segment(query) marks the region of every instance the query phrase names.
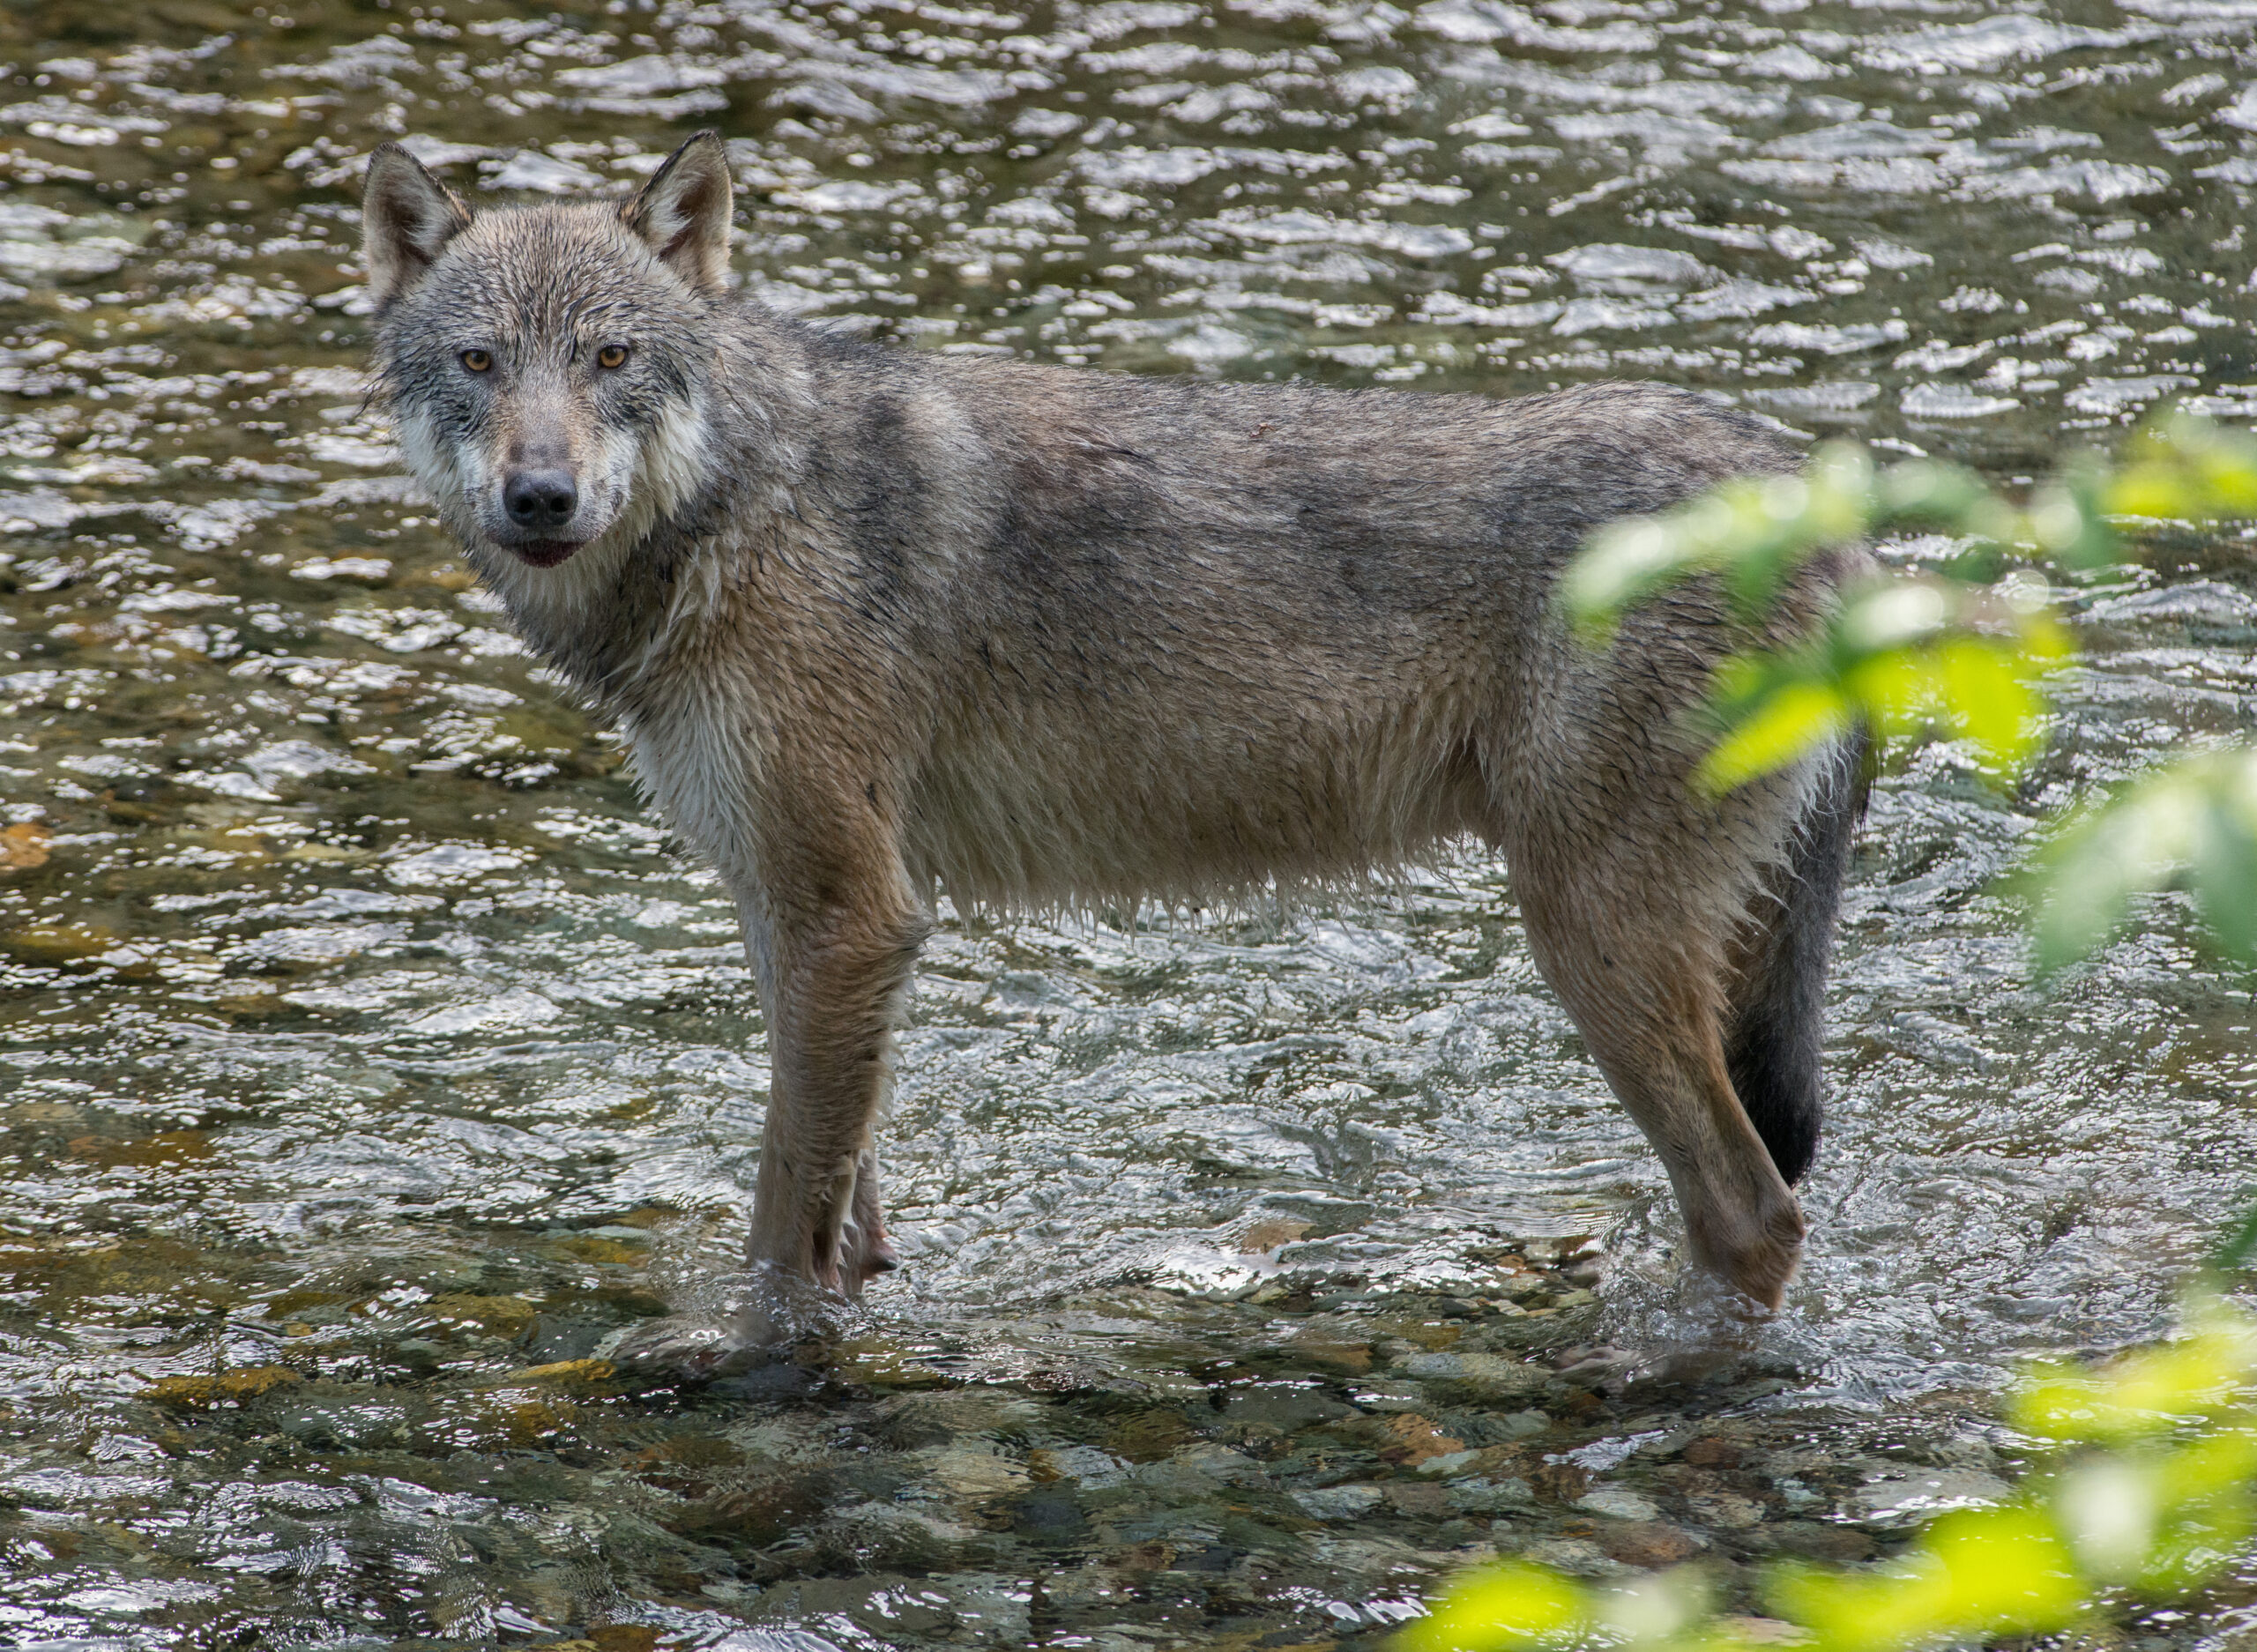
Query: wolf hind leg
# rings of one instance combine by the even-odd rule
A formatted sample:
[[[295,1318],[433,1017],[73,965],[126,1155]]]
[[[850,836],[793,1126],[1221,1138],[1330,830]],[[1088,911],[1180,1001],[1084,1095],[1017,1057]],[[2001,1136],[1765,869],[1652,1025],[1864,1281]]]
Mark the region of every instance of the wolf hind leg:
[[[1726,1024],[1726,1064],[1735,1091],[1783,1178],[1791,1186],[1802,1179],[1814,1156],[1821,1128],[1823,1006],[1836,909],[1858,822],[1864,811],[1869,736],[1861,729],[1821,756],[1807,802],[1787,845],[1787,854],[1751,902],[1746,926],[1738,939]]]
[[[1702,903],[1657,874],[1626,879],[1630,866],[1657,874],[1630,845],[1596,830],[1582,837],[1574,856],[1523,852],[1515,869],[1527,934],[1537,963],[1573,1016],[1602,1075],[1661,1157],[1685,1217],[1694,1258],[1750,1298],[1776,1308],[1798,1264],[1805,1227],[1799,1205],[1739,1098],[1728,1069],[1724,1032],[1726,938]]]

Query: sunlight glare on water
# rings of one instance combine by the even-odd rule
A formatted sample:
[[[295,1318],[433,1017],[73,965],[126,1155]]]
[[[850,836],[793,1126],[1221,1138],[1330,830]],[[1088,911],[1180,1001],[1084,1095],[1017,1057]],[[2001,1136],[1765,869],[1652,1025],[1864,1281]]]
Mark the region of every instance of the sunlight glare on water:
[[[2047,812],[2172,748],[2250,732],[2257,583],[2243,534],[2162,532],[2149,571],[2070,596],[2089,664],[2065,679],[2057,749],[2009,796],[1947,743],[1894,754],[1858,849],[1830,1021],[1830,1131],[1806,1193],[1810,1261],[1776,1323],[1725,1324],[1680,1288],[1663,1176],[1531,964],[1501,868],[1470,855],[1371,899],[1225,920],[1156,912],[1009,925],[946,918],[923,968],[884,1159],[905,1261],[840,1338],[706,1391],[635,1395],[593,1356],[637,1321],[726,1296],[767,1090],[763,1038],[728,901],[639,807],[619,747],[574,707],[462,569],[363,397],[356,180],[374,144],[399,137],[476,202],[626,189],[698,127],[721,130],[741,190],[737,270],[758,301],[905,349],[999,352],[1106,369],[1510,394],[1607,376],[1666,379],[1821,435],[1968,460],[2011,484],[2172,398],[2231,422],[2257,415],[2248,219],[2257,175],[2257,9],[2236,0],[2032,8],[1626,0],[788,6],[744,0],[593,7],[32,0],[0,18],[0,1640],[31,1648],[509,1644],[745,1648],[1375,1646],[1450,1566],[1504,1550],[1599,1575],[1703,1557],[1739,1611],[1768,1558],[1872,1556],[1923,1512],[1996,1497],[2021,1462],[1988,1407],[2017,1358],[2145,1337],[2257,1173],[2249,979],[2218,968],[2173,900],[2090,965],[2040,991],[2000,882]],[[2141,1644],[2192,1647],[2257,1589],[2247,1577]]]

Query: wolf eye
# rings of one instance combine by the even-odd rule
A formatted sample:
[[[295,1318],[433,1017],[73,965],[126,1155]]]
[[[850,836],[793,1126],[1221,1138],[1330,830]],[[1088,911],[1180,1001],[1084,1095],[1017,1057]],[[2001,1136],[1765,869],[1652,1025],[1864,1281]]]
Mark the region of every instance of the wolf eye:
[[[459,359],[466,368],[474,373],[484,373],[489,370],[494,362],[489,352],[479,349],[470,349],[461,353]]]
[[[623,366],[629,353],[628,347],[621,345],[609,345],[600,349],[596,357],[600,367],[608,369],[615,369]]]

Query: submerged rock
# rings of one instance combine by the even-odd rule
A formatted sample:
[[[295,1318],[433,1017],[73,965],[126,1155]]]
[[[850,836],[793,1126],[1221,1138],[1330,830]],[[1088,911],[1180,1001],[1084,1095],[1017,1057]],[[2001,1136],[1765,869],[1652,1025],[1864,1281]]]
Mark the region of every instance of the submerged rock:
[[[1350,1520],[1369,1513],[1382,1503],[1384,1494],[1379,1486],[1366,1485],[1348,1485],[1330,1487],[1295,1490],[1289,1493],[1292,1500],[1314,1518],[1329,1521]]]

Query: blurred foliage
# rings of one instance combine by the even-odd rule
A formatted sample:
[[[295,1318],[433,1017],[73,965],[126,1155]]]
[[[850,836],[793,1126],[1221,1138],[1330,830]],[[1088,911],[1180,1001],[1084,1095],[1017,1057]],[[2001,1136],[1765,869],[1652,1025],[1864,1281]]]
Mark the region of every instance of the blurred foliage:
[[[2176,1597],[2216,1574],[2246,1550],[2257,1525],[2257,1418],[2250,1392],[2257,1376],[2257,1320],[2206,1293],[2192,1299],[2182,1338],[2098,1369],[2069,1364],[2033,1369],[2016,1385],[2008,1419],[2051,1459],[2007,1503],[1937,1517],[1892,1561],[1865,1570],[1777,1566],[1763,1580],[1768,1608],[1801,1633],[1791,1643],[1805,1652],[1886,1652],[2064,1630],[2126,1599]],[[1470,1573],[1397,1638],[1397,1652],[1516,1652],[1605,1645],[1635,1652],[1737,1652],[1790,1639],[1780,1623],[1719,1614],[1698,1565],[1666,1571],[1626,1587],[1600,1587],[1523,1561]]]
[[[1990,767],[2016,771],[2043,746],[2045,703],[2037,685],[2071,657],[2070,644],[2041,580],[2008,579],[1988,590],[1944,577],[1909,576],[1866,583],[1851,592],[1818,637],[1793,652],[1738,656],[1727,662],[1713,687],[1710,704],[1720,734],[1695,778],[1703,789],[1718,793],[1788,763],[1861,720],[1889,738],[1911,733],[1932,723],[1947,723],[1974,744]]]
[[[2257,960],[2257,747],[2246,746],[2186,756],[2138,778],[2100,803],[2081,811],[2039,852],[2037,864],[2042,896],[2035,926],[2040,969],[2052,970],[2087,954],[2118,925],[2134,895],[2183,883],[2192,888],[2201,914],[2225,952],[2244,961]]]
[[[1669,514],[1624,519],[1599,530],[1562,577],[1561,598],[1571,624],[1590,643],[1605,643],[1629,608],[1692,577],[1713,577],[1742,621],[1762,621],[1813,556],[1903,529],[1937,530],[1959,540],[1958,554],[1936,572],[1870,571],[1850,579],[1837,608],[1814,634],[1788,651],[1739,654],[1718,669],[1707,707],[1716,734],[1695,784],[1716,794],[1792,763],[1859,723],[1888,740],[1934,726],[1967,742],[1985,768],[2003,779],[2018,775],[2045,743],[2044,680],[2073,657],[2043,565],[2082,577],[2127,561],[2126,519],[2202,522],[2257,515],[2257,438],[2170,413],[2136,432],[2119,464],[2081,455],[2016,505],[1967,468],[1919,458],[1877,469],[1867,450],[1850,442],[1821,445],[1800,474],[1733,479]],[[2257,750],[2242,748],[2188,756],[2141,778],[2079,815],[2038,858],[2037,936],[2040,969],[2054,969],[2090,951],[2118,925],[2134,896],[2185,883],[2224,950],[2257,962]]]

